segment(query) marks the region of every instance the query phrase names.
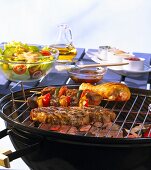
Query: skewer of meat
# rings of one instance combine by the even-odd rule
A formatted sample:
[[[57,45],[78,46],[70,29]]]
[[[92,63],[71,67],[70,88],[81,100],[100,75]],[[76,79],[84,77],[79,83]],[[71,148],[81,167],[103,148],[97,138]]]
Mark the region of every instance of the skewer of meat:
[[[96,122],[108,123],[114,121],[116,114],[112,111],[108,109],[104,108],[100,106],[86,107],[82,108],[78,107],[55,107],[51,106],[49,107],[44,107],[32,109],[30,113],[30,119],[41,123],[48,123],[52,125],[63,125],[80,126],[90,124],[90,123],[95,121]]]
[[[71,106],[78,106],[80,107],[94,105],[98,105],[100,104],[102,99],[105,99],[111,101],[128,101],[131,95],[129,88],[125,85],[124,85],[120,83],[109,82],[111,83],[106,83],[94,86],[94,85],[87,83],[82,83],[79,87],[79,89],[70,89],[66,86],[58,87],[45,87],[45,88],[41,90],[41,96],[29,97],[27,100],[28,105],[32,108],[40,107],[57,106],[62,106],[66,107]]]
[[[90,91],[92,90],[86,90],[70,89],[66,87],[68,86],[62,86],[61,88],[51,87],[47,87],[45,88],[41,91],[42,95],[38,97],[39,96],[35,96],[27,98],[27,103],[30,108],[44,107],[53,106],[61,106],[65,107],[72,106],[79,106],[81,107],[91,105],[99,105],[103,97],[95,92]]]

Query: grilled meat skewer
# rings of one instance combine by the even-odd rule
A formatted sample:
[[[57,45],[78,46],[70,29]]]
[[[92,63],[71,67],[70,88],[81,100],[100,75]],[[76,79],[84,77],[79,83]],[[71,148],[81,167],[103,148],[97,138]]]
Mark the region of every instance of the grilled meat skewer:
[[[90,124],[91,122],[98,121],[104,123],[108,123],[114,121],[115,117],[116,117],[115,113],[110,110],[99,106],[87,107],[82,108],[78,107],[57,107],[49,106],[51,107],[46,107],[36,108],[31,110],[30,115],[31,120],[36,121],[42,123],[48,123],[52,125],[58,125],[56,124],[63,125],[80,126]]]
[[[65,107],[72,106],[79,106],[81,107],[91,105],[99,105],[103,97],[95,92],[90,91],[92,90],[86,90],[80,91],[77,89],[69,89],[65,86],[60,87],[62,88],[48,87],[44,88],[42,91],[42,95],[38,97],[39,96],[29,97],[27,99],[27,103],[30,108],[44,107],[53,106],[61,106]]]
[[[69,106],[81,106],[79,107],[94,105],[98,105],[100,104],[102,99],[105,99],[111,101],[126,101],[130,99],[131,94],[129,88],[125,85],[120,83],[114,82],[110,82],[101,84],[95,86],[89,83],[82,83],[79,87],[79,89],[70,89],[66,86],[56,87],[45,87],[45,88],[41,90],[41,96],[37,97],[32,97],[27,99],[27,104],[28,102],[29,107],[33,108],[37,107],[60,106],[68,107]]]

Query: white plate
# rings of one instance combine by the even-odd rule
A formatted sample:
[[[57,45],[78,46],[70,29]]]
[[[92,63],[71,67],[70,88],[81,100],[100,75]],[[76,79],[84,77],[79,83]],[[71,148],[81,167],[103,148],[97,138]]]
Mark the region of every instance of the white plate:
[[[142,75],[143,74],[151,72],[151,65],[150,67],[145,65],[144,66],[144,70],[141,70],[137,71],[131,70],[117,69],[118,68],[115,69],[111,67],[109,67],[109,69],[119,74],[131,77],[137,77]]]
[[[103,61],[107,61],[105,60],[100,59],[99,53],[96,51],[87,51],[86,54],[89,58],[91,58],[94,62],[99,63]]]
[[[114,71],[115,73],[129,77],[138,77],[143,75],[143,74],[151,72],[151,65],[150,67],[146,65],[144,65],[144,70],[137,71],[131,70],[127,70],[123,69],[123,68],[122,66],[118,66],[108,67],[108,69]],[[90,52],[92,51],[87,51],[86,54],[87,56],[91,58],[91,59],[97,63],[101,63],[102,61],[106,61],[104,60],[99,59],[99,53],[96,51]]]

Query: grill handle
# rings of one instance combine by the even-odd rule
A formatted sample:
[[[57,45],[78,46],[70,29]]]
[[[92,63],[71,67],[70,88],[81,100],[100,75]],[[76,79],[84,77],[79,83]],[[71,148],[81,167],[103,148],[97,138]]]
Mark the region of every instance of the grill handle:
[[[36,150],[40,147],[41,143],[41,141],[39,141],[24,148],[13,152],[10,150],[5,150],[7,149],[0,150],[0,166],[7,167],[5,168],[10,168],[10,162],[25,155],[30,153]],[[1,131],[0,134],[0,139],[10,134],[11,132],[11,130],[9,129],[5,129]]]
[[[0,139],[8,135],[8,134],[10,130],[9,129],[5,129],[1,131],[0,134]]]
[[[40,143],[37,143],[33,144],[29,146],[22,149],[16,151],[8,154],[7,156],[8,156],[10,162],[16,159],[28,154],[38,149],[40,145]]]

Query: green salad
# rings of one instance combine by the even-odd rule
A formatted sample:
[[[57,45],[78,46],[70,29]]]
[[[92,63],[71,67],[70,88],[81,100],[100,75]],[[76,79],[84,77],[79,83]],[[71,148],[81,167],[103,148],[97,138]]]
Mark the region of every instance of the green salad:
[[[0,68],[3,73],[6,77],[8,79],[14,81],[31,81],[38,80],[47,74],[51,69],[55,60],[58,56],[59,54],[57,49],[52,49],[47,46],[45,46],[42,48],[40,48],[36,46],[25,44],[21,42],[20,42],[13,41],[6,44],[4,44],[4,48],[2,50],[0,47]]]

